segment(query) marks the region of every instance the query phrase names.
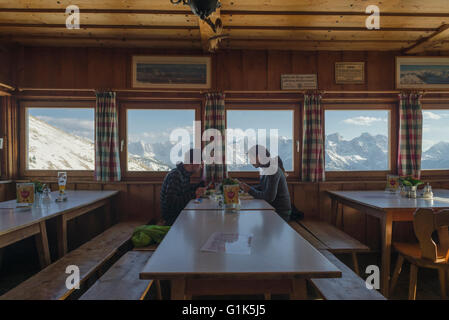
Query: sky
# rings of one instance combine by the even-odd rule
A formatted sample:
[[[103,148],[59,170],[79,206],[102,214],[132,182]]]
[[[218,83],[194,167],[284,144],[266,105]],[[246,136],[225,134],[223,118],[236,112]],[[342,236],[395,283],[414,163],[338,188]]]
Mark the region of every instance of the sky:
[[[338,133],[342,136],[344,140],[351,140],[354,138],[358,137],[363,133],[368,133],[372,135],[376,135],[381,134],[387,136],[389,135],[389,111],[385,110],[325,110],[325,134],[328,135]]]
[[[128,110],[128,129],[130,140],[142,140],[148,143],[168,140],[170,132],[176,128],[184,128],[191,132],[195,115],[193,110],[134,110]],[[388,135],[388,123],[389,112],[385,110],[326,110],[325,115],[325,134],[329,135],[338,132],[345,140],[350,140],[365,132],[375,135],[379,134]],[[35,116],[56,127],[71,133],[93,140],[94,136],[94,108],[28,108],[29,115]],[[274,111],[270,110],[259,111],[251,110],[227,110],[228,127],[244,129],[253,128],[279,129],[279,135],[292,139],[293,117],[293,112],[285,110]],[[441,141],[449,142],[448,126],[449,116],[449,110],[427,110],[423,111],[423,152],[433,145]]]
[[[449,110],[432,110],[425,109],[423,112],[423,152],[429,149],[433,145],[439,142],[449,142]]]

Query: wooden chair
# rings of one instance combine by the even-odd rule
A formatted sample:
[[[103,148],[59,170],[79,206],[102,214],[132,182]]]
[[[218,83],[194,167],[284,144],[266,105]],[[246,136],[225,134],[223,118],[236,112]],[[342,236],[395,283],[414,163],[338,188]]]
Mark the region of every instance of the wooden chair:
[[[409,243],[393,243],[394,248],[398,251],[399,255],[392,279],[390,292],[393,292],[405,258],[411,264],[409,290],[409,299],[416,300],[417,275],[419,267],[424,268],[430,268],[438,270],[442,297],[444,299],[446,298],[447,280],[447,275],[449,275],[449,266],[448,262],[449,252],[449,233],[448,229],[449,223],[449,210],[444,210],[437,212],[430,209],[419,209],[415,212],[413,224],[416,236],[419,242],[415,244]],[[432,238],[432,234],[436,231],[438,232],[439,243],[437,245]]]

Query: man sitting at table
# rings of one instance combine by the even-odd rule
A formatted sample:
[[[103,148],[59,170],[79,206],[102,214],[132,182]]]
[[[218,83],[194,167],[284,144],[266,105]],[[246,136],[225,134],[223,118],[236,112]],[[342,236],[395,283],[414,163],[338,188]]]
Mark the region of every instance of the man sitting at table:
[[[194,155],[197,151],[201,155],[201,150],[190,149],[184,156],[184,162],[179,162],[166,176],[163,182],[160,195],[160,199],[162,215],[166,225],[172,225],[180,213],[185,207],[190,200],[200,197],[205,193],[206,189],[203,181],[197,184],[190,184],[190,178],[192,175],[201,171],[203,166],[200,160],[199,163],[195,163]]]

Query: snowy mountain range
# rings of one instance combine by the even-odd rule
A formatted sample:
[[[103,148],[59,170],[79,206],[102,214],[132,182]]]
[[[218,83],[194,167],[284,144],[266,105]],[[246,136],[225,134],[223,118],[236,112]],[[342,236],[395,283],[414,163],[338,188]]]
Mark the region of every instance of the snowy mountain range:
[[[34,170],[94,170],[94,141],[64,131],[49,124],[33,116],[29,116],[29,133],[28,168]],[[381,135],[375,136],[365,133],[351,140],[344,140],[340,134],[336,133],[327,136],[325,144],[326,154],[325,153],[326,170],[330,171],[365,170],[386,170],[388,166],[388,137]],[[128,143],[128,171],[168,171],[176,165],[170,162],[170,152],[173,145],[170,141],[149,144],[142,141]],[[449,142],[438,142],[422,154],[422,169],[434,169],[449,168]],[[293,140],[281,136],[278,141],[279,154],[287,170],[292,170]],[[255,170],[250,164],[228,165],[229,171],[242,170]],[[235,142],[229,146],[227,152],[232,152],[241,161],[245,161],[246,157],[244,153],[236,153],[237,146]]]

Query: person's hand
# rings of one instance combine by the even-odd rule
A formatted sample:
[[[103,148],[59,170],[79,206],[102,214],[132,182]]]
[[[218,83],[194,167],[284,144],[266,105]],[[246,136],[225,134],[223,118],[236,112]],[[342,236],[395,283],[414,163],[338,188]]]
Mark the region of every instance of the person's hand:
[[[200,187],[201,188],[197,188],[195,194],[196,194],[196,198],[199,198],[205,194],[206,190],[206,188]]]
[[[248,192],[251,188],[250,186],[245,183],[241,182],[239,182],[239,185],[241,189],[245,192]]]

